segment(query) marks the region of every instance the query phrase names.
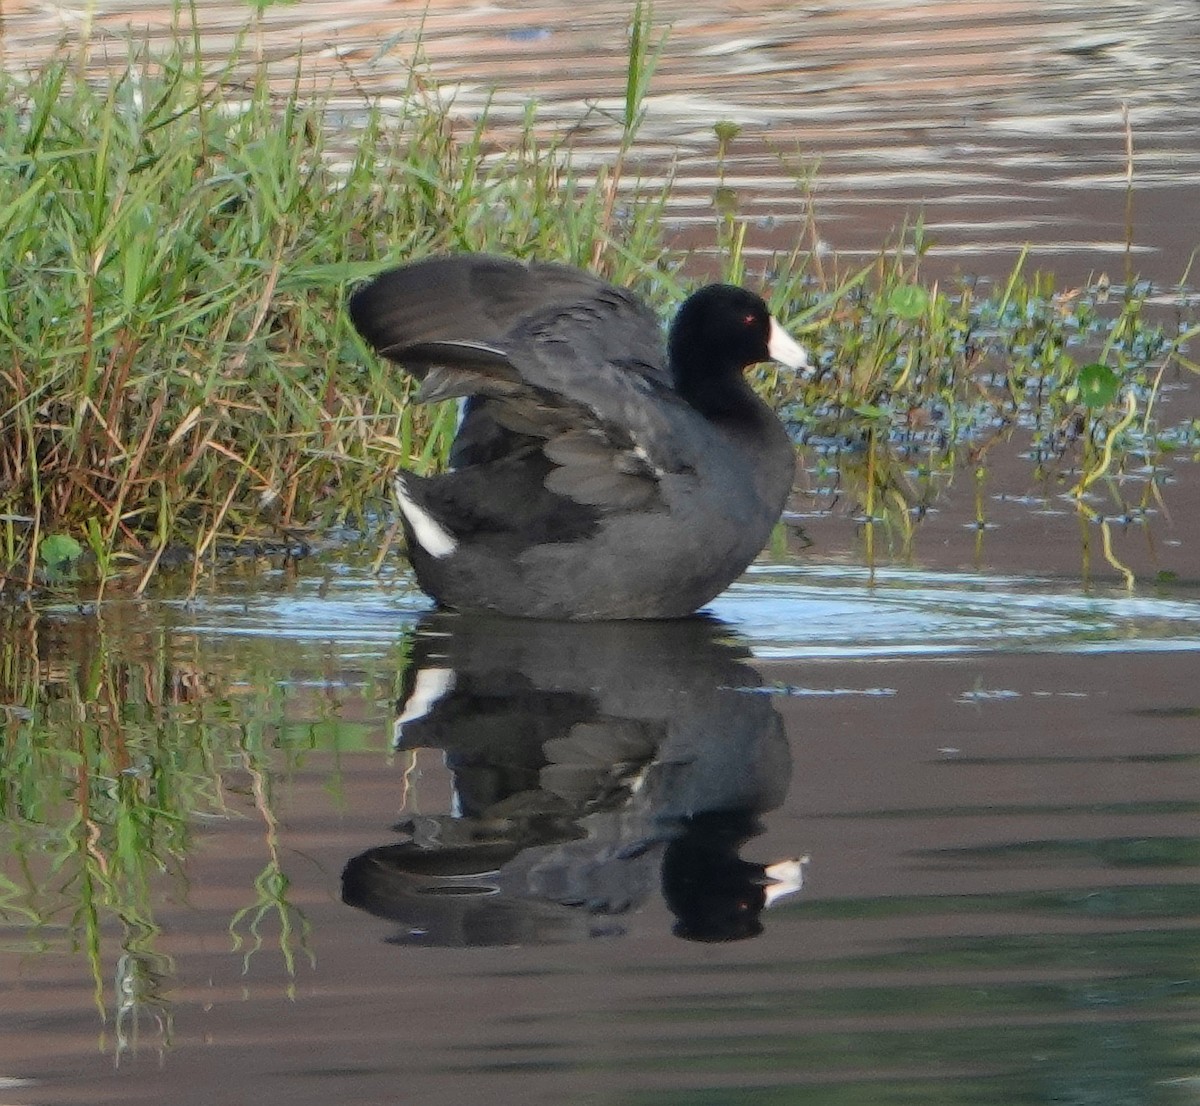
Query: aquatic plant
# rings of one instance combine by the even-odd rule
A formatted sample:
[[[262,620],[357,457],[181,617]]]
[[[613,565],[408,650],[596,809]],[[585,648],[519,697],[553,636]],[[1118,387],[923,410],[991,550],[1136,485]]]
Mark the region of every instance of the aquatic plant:
[[[1086,287],[1059,289],[1052,273],[1025,274],[1025,252],[1001,285],[965,279],[950,287],[922,284],[919,270],[927,244],[919,222],[894,249],[882,253],[871,265],[846,275],[836,271],[815,282],[810,269],[788,268],[775,274],[781,316],[805,320],[821,356],[822,375],[798,395],[783,390],[803,442],[836,460],[840,488],[849,487],[868,527],[882,521],[912,537],[913,523],[961,473],[984,479],[988,451],[1002,441],[1021,441],[1033,463],[1030,480],[1052,494],[1069,493],[1084,516],[1103,523],[1103,513],[1091,505],[1094,487],[1105,486],[1113,514],[1128,515],[1132,509],[1116,478],[1147,500],[1161,496],[1156,460],[1179,433],[1163,421],[1158,398],[1163,379],[1198,371],[1186,352],[1196,334],[1194,297],[1180,293],[1177,312],[1148,306],[1154,289],[1145,283],[1121,293],[1100,281]],[[770,387],[782,387],[771,370]],[[987,520],[976,511],[981,532]],[[1127,571],[1107,557],[1127,580]]]

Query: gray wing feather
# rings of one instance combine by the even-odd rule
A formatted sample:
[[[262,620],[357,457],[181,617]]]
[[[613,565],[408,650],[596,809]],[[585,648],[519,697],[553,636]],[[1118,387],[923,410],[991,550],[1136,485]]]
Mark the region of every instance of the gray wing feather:
[[[686,452],[691,435],[674,433],[687,407],[674,393],[665,364],[660,325],[654,314],[634,294],[567,266],[524,263],[478,255],[430,259],[384,274],[353,296],[350,306],[354,325],[380,353],[400,363],[423,382],[416,396],[418,403],[472,396],[472,435],[487,443],[489,460],[508,445],[523,450],[537,442],[554,467],[544,482],[549,490],[582,503],[615,510],[643,507],[658,500],[660,477],[694,468]],[[462,449],[455,465],[473,464],[469,447]]]

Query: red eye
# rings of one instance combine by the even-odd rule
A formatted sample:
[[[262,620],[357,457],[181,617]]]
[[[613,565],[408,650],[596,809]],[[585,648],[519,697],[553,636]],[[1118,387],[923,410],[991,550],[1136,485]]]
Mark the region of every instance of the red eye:
[[[742,322],[748,326],[752,326],[756,323],[757,319],[756,315],[752,313],[748,313],[743,316]]]

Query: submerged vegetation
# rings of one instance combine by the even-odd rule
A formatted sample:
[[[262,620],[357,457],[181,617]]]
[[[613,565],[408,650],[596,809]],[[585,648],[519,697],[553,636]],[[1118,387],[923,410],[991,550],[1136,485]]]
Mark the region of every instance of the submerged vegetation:
[[[453,413],[411,405],[408,381],[362,348],[341,309],[349,286],[388,262],[437,251],[488,250],[574,262],[636,286],[662,307],[682,296],[686,277],[715,266],[673,244],[663,213],[667,194],[640,187],[631,164],[658,43],[646,13],[634,20],[621,140],[608,167],[576,169],[565,140],[541,137],[531,110],[519,139],[501,147],[490,140],[487,122],[458,121],[418,65],[390,109],[364,101],[352,119],[296,82],[276,95],[261,68],[206,71],[186,39],[166,58],[137,54],[121,74],[99,87],[81,79],[70,57],[54,61],[32,80],[0,73],[0,589],[11,593],[71,575],[80,563],[101,582],[120,577],[142,590],[161,564],[185,560],[194,576],[229,549],[302,546],[334,528],[387,526],[389,477],[397,464],[427,469],[446,455]],[[867,468],[854,494],[865,519],[921,510],[921,498],[875,478],[897,462],[917,473],[981,458],[994,437],[1018,430],[1032,436],[1032,457],[1079,497],[1131,460],[1150,466],[1161,449],[1195,445],[1195,427],[1163,436],[1151,415],[1165,372],[1195,370],[1185,346],[1200,330],[1190,317],[1147,319],[1147,288],[1130,287],[1106,309],[1098,289],[1064,291],[1020,262],[1003,287],[924,285],[920,226],[866,267],[850,269],[817,251],[815,227],[759,272],[750,265],[735,195],[722,185],[714,199],[715,265],[726,279],[765,283],[774,310],[819,353],[823,372],[803,393],[765,367],[760,383],[793,414],[800,438]],[[715,125],[719,157],[736,138],[736,127]]]

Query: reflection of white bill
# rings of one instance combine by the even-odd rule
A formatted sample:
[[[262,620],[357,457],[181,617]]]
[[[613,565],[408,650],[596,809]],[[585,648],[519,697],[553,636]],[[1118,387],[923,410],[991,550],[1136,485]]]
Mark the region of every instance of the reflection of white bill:
[[[780,861],[765,867],[764,875],[770,881],[765,888],[765,904],[768,908],[784,897],[799,892],[803,886],[803,870],[810,858],[805,855],[800,857]]]

